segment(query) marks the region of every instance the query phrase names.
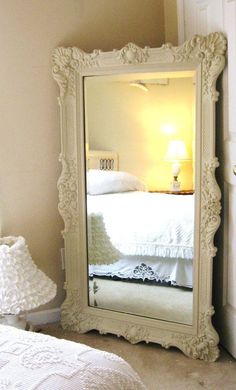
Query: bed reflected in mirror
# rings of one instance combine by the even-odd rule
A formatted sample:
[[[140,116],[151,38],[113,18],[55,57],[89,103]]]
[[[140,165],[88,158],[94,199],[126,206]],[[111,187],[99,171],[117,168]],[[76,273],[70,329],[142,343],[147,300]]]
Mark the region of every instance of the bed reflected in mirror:
[[[194,228],[195,120],[195,73],[191,71],[176,72],[141,73],[84,77],[85,116],[87,211],[87,242],[89,286],[89,306],[184,324],[191,325],[193,316]]]

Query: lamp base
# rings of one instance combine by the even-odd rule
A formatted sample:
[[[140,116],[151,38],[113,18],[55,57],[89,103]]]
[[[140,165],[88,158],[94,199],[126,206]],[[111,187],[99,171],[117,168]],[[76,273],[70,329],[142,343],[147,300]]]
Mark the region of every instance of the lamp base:
[[[181,183],[177,180],[175,179],[170,183],[171,185],[171,191],[177,192],[180,191],[181,187]]]
[[[11,314],[8,314],[4,315],[4,323],[7,325],[15,327],[21,329],[25,330],[27,326],[27,323],[24,317],[17,315]]]

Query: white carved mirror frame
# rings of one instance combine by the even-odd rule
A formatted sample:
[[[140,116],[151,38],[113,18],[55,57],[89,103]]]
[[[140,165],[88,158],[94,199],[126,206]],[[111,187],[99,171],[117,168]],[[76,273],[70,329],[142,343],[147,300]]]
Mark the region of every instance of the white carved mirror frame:
[[[215,178],[215,168],[219,165],[215,153],[215,104],[217,100],[216,81],[218,76],[223,69],[225,61],[226,40],[222,33],[214,33],[205,37],[197,35],[179,47],[166,44],[159,48],[141,48],[130,42],[120,50],[109,52],[94,51],[90,55],[75,47],[60,47],[55,49],[53,55],[53,75],[60,88],[59,100],[61,120],[61,154],[62,172],[58,182],[59,198],[59,210],[65,225],[63,236],[65,241],[66,297],[61,309],[61,321],[64,328],[83,333],[96,328],[101,334],[111,333],[124,337],[132,343],[143,341],[158,343],[165,347],[176,346],[188,356],[214,362],[219,356],[218,343],[219,339],[211,321],[214,310],[212,306],[212,275],[213,259],[217,251],[213,242],[215,233],[220,223],[220,191]],[[167,72],[184,70],[196,70],[196,158],[199,162],[196,166],[195,181],[196,187],[195,218],[194,291],[193,322],[191,326],[101,309],[89,306],[88,301],[86,226],[85,191],[85,170],[83,77],[87,76],[150,71]]]

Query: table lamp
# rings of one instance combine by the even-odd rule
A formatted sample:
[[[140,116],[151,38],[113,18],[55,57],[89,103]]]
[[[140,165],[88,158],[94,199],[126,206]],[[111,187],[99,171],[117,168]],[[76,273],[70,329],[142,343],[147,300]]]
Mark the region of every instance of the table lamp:
[[[171,183],[171,190],[176,192],[181,190],[180,189],[181,184],[178,180],[178,177],[180,173],[181,169],[181,161],[185,161],[190,159],[189,158],[186,147],[184,141],[180,140],[173,140],[169,142],[167,152],[165,158],[165,160],[173,162],[172,163],[172,170],[173,180]]]
[[[40,270],[37,267],[33,261],[30,254],[24,238],[20,236],[18,237],[9,236],[9,237],[0,238],[0,314],[4,319],[4,323],[13,326],[24,329],[26,328],[26,322],[24,317],[24,313],[48,302],[56,296],[56,284]]]

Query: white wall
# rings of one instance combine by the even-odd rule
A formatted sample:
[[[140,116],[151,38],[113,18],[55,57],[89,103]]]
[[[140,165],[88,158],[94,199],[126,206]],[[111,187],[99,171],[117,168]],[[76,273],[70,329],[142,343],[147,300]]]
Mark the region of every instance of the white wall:
[[[63,286],[64,275],[61,269],[59,252],[63,244],[60,232],[63,228],[61,219],[57,210],[58,196],[56,185],[61,169],[58,159],[60,150],[59,127],[59,109],[56,98],[59,93],[58,88],[51,75],[51,54],[53,49],[59,45],[75,45],[86,51],[91,51],[95,48],[106,50],[123,47],[127,42],[132,41],[141,46],[160,46],[164,41],[164,27],[163,0],[40,0],[0,0],[0,45],[1,49],[0,72],[0,214],[3,235],[23,235],[26,239],[33,257],[38,266],[50,276],[58,285],[58,296],[47,307],[56,307],[63,301]]]

